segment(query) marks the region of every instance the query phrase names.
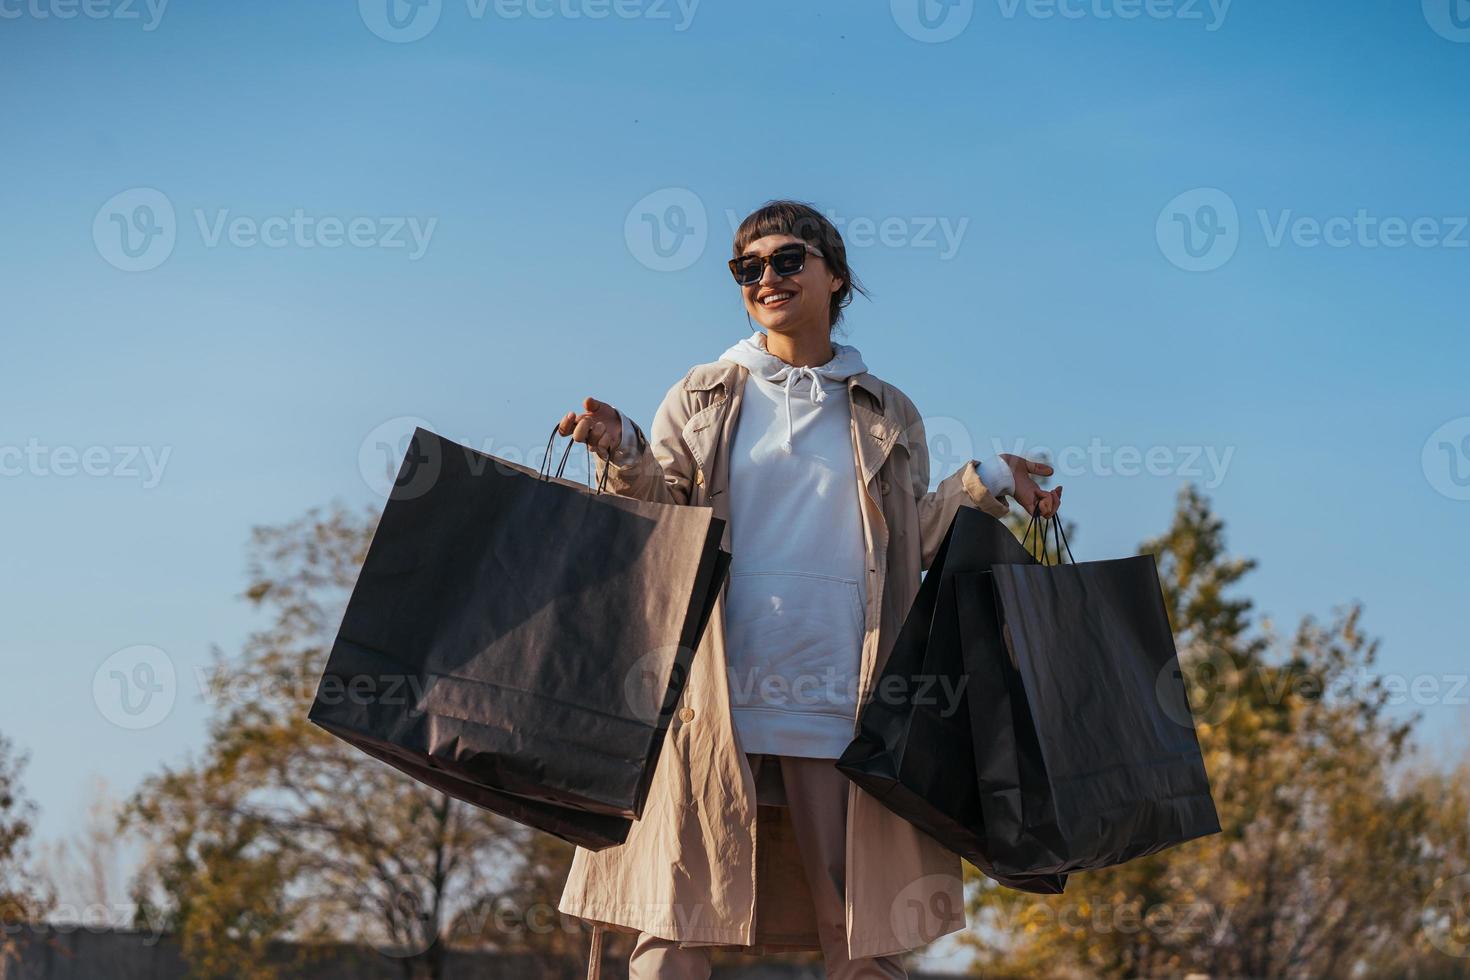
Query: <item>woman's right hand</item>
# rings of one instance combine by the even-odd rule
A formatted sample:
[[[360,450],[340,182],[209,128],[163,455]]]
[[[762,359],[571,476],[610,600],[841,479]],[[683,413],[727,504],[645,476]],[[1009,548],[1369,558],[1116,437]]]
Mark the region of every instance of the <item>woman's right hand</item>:
[[[559,435],[571,435],[574,441],[585,443],[593,450],[601,452],[605,456],[609,455],[619,447],[622,438],[621,417],[616,408],[589,396],[584,399],[584,413],[568,412],[558,424],[557,431]]]

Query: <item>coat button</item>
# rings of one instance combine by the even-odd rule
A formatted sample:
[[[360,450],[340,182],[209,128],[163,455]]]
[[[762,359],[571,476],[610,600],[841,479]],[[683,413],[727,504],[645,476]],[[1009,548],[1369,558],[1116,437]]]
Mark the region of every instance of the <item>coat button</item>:
[[[881,424],[875,423],[870,428],[870,433],[875,437],[882,438],[884,432],[884,428]]]
[[[695,477],[695,481],[696,485],[703,485],[704,481],[704,478],[702,470],[697,470]]]
[[[883,480],[880,485],[881,493],[885,494],[889,493],[890,489],[890,485],[888,481]]]
[[[695,716],[695,713],[693,709],[688,707],[684,707],[679,710],[678,715],[679,719],[684,722],[691,722]]]

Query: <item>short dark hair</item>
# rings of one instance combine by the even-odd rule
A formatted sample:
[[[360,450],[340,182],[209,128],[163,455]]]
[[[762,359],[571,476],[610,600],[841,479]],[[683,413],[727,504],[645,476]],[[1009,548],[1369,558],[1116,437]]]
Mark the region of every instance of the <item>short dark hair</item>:
[[[773,200],[767,202],[744,219],[735,233],[731,256],[738,257],[754,241],[771,234],[788,234],[803,240],[820,250],[832,274],[842,280],[842,285],[830,298],[829,329],[835,329],[855,293],[867,296],[866,290],[853,273],[848,263],[845,245],[840,234],[831,221],[811,204],[790,200]]]

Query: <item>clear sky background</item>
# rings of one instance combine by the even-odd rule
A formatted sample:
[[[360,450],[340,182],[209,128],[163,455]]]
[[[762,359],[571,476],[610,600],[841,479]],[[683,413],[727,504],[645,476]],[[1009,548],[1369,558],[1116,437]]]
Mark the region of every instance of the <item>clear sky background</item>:
[[[495,453],[538,454],[556,418],[592,393],[648,424],[667,387],[750,330],[724,265],[734,220],[772,196],[809,199],[837,215],[873,301],[856,301],[845,334],[874,372],[904,388],[953,451],[941,478],[968,453],[1073,449],[1064,502],[1079,560],[1124,556],[1167,525],[1181,484],[1199,483],[1227,523],[1230,550],[1261,562],[1244,587],[1281,628],[1361,599],[1386,672],[1439,685],[1420,710],[1431,747],[1461,746],[1470,720],[1465,616],[1470,516],[1470,228],[1470,10],[1420,2],[1205,2],[929,3],[922,20],[912,3],[656,2],[442,0],[389,21],[383,1],[140,4],[106,0],[68,20],[66,0],[0,0],[0,363],[0,668],[6,680],[0,729],[32,756],[26,779],[46,841],[74,833],[95,775],[119,792],[201,746],[207,714],[194,673],[258,624],[241,598],[250,527],[287,521],[331,500],[377,506],[380,477],[412,417]],[[139,645],[161,649],[177,672],[177,697],[148,728],[126,729],[105,695],[115,653]],[[1311,223],[1334,220],[1334,245],[1313,238]],[[353,218],[359,244],[327,244]]]

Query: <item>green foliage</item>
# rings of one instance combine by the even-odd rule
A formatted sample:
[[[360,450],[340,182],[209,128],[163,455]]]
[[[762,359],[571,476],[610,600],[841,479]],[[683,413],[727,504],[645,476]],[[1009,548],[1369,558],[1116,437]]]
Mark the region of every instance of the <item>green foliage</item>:
[[[14,933],[24,925],[42,920],[50,904],[50,897],[34,877],[28,866],[30,841],[33,833],[34,805],[23,795],[20,781],[26,762],[25,757],[17,753],[9,739],[0,735],[0,976],[6,975],[6,963],[15,953]]]

